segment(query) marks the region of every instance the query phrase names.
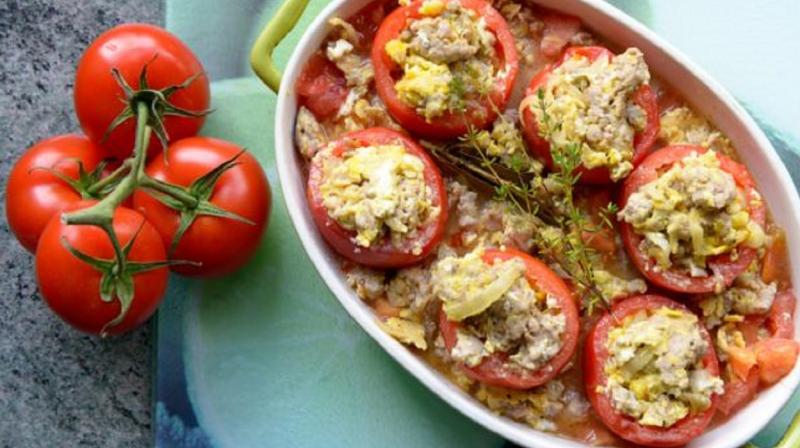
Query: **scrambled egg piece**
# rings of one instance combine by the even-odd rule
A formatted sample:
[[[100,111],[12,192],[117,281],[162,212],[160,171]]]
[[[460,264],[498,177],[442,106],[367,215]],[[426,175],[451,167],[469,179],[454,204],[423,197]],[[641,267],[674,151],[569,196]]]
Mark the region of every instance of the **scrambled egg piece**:
[[[711,295],[703,299],[699,304],[702,311],[706,326],[710,328],[716,327],[726,321],[737,320],[737,316],[768,313],[777,292],[777,284],[773,282],[768,284],[763,282],[760,275],[756,270],[750,269],[735,279],[734,284],[724,292]]]
[[[636,294],[641,294],[647,291],[647,286],[643,279],[637,278],[628,280],[617,276],[608,271],[601,269],[593,269],[593,276],[597,287],[606,303],[611,303],[615,300]]]
[[[392,317],[384,321],[378,320],[379,326],[387,333],[404,344],[412,345],[422,350],[426,350],[428,346],[425,337],[424,327],[419,323],[407,319]]]
[[[307,159],[311,159],[317,150],[326,144],[328,140],[327,133],[311,111],[304,106],[301,106],[296,119],[295,132],[294,136],[296,145],[299,152]]]
[[[425,184],[423,160],[411,154],[400,144],[361,147],[346,151],[342,157],[332,157],[329,150],[321,150],[316,157],[322,157],[322,179],[320,190],[323,204],[332,218],[345,228],[357,232],[354,241],[358,246],[369,247],[388,232],[393,244],[399,245],[414,235],[417,229],[436,217],[440,211],[431,201],[432,190]],[[421,253],[422,247],[418,245],[412,248],[412,253]]]
[[[591,63],[587,58],[576,56],[566,61],[551,73],[546,84],[541,91],[543,96],[540,101],[538,93],[527,97],[521,105],[522,109],[529,107],[536,117],[541,135],[557,147],[580,144],[582,164],[588,168],[607,167],[614,181],[620,180],[629,174],[633,167],[632,163],[634,134],[645,128],[646,118],[644,111],[632,101],[631,96],[640,86],[649,82],[650,76],[642,51],[630,47],[625,52],[610,59],[600,58]]]
[[[739,191],[733,177],[721,168],[715,152],[709,151],[701,155],[691,154],[630,196],[626,205],[618,214],[618,218],[632,225],[635,231],[644,237],[641,244],[641,250],[656,261],[658,269],[667,269],[674,265],[686,270],[694,277],[707,277],[706,262],[708,257],[733,252],[740,243],[757,249],[765,244],[765,234],[760,225],[750,219],[743,194]]]
[[[713,128],[710,123],[687,107],[683,106],[671,109],[661,115],[659,137],[669,145],[678,144],[687,144],[698,145],[726,154],[734,154],[733,146],[729,139]]]
[[[723,381],[717,376],[713,376],[702,364],[702,357],[710,347],[700,332],[697,317],[688,312],[662,307],[648,316],[645,312],[629,317],[620,326],[610,330],[607,345],[609,356],[604,368],[608,383],[598,392],[608,394],[616,410],[633,418],[642,425],[668,427],[690,414],[705,411],[711,404],[711,395],[723,393]]]
[[[569,389],[559,380],[553,380],[544,385],[531,390],[519,391],[497,388],[480,384],[475,396],[479,400],[484,403],[494,412],[525,423],[540,431],[556,431],[555,419],[575,402],[588,407],[588,403],[575,390]]]
[[[395,85],[399,98],[416,109],[421,115],[430,120],[447,112],[465,110],[468,98],[487,93],[491,88],[498,70],[493,66],[495,36],[487,29],[485,22],[473,11],[463,7],[456,1],[445,2],[438,0],[429,0],[420,6],[420,11],[425,17],[410,22],[407,28],[395,39],[387,43],[385,47],[388,56],[403,69],[403,76]]]
[[[536,370],[544,365],[559,352],[563,344],[561,338],[566,326],[566,317],[562,314],[555,298],[542,291],[534,289],[525,276],[525,265],[521,260],[513,259],[488,265],[481,258],[481,250],[476,250],[462,257],[446,257],[435,264],[432,271],[434,293],[443,301],[445,311],[450,319],[461,321],[457,343],[451,353],[452,357],[471,366],[479,364],[484,357],[497,351],[508,353],[511,365],[521,369]]]

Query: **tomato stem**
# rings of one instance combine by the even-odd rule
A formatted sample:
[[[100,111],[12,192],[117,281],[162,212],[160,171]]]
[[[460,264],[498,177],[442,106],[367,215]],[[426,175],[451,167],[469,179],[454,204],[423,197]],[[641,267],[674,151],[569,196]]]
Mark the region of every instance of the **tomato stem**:
[[[113,185],[130,172],[132,165],[132,161],[128,158],[118,168],[108,175],[88,187],[86,191],[91,197],[95,197],[101,193],[106,188]]]

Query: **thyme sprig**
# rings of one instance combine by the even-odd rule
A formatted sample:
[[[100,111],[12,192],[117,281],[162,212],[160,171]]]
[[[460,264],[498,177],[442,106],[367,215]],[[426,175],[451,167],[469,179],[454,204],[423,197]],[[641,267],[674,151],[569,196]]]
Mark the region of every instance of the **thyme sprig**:
[[[581,146],[577,144],[558,145],[550,144],[554,171],[543,175],[541,165],[529,155],[521,138],[513,141],[509,154],[491,154],[487,146],[488,131],[472,129],[457,142],[446,146],[427,145],[434,157],[451,169],[492,189],[496,200],[505,202],[517,212],[533,220],[539,231],[533,238],[534,247],[537,253],[572,282],[584,307],[590,315],[597,305],[606,303],[595,283],[594,270],[599,267],[600,257],[596,250],[586,244],[584,240],[586,234],[594,234],[612,226],[612,218],[616,213],[616,204],[610,203],[593,217],[577,205],[575,190],[581,174],[577,169],[581,164]],[[539,125],[545,139],[560,128],[547,113],[543,112]],[[537,94],[540,110],[546,111],[544,95],[541,90]],[[501,115],[495,125],[509,123],[510,117]]]

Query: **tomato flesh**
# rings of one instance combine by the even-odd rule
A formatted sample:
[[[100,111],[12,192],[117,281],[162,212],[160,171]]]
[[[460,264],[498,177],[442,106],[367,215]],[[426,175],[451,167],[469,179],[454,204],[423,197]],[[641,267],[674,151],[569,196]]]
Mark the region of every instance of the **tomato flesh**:
[[[633,144],[634,150],[631,162],[634,166],[638,165],[651,149],[657,138],[660,127],[659,111],[657,101],[657,97],[649,85],[642,85],[633,94],[632,101],[643,109],[647,115],[645,129],[635,134]],[[526,97],[537,94],[538,90],[545,86],[553,70],[571,58],[578,56],[586,58],[593,61],[601,57],[612,58],[614,54],[605,47],[593,46],[595,47],[571,47],[566,50],[562,58],[554,65],[549,65],[544,68],[532,78],[526,91]],[[548,168],[553,169],[553,163],[549,141],[541,136],[537,120],[530,108],[526,108],[521,114],[522,131],[532,154],[544,162]],[[577,169],[580,174],[580,182],[587,184],[607,184],[612,183],[609,170],[604,167],[588,169],[582,166]]]
[[[584,353],[585,392],[599,418],[615,433],[624,439],[642,445],[656,447],[670,447],[684,445],[701,434],[708,425],[715,412],[718,399],[716,395],[712,396],[712,405],[706,410],[697,414],[690,415],[666,428],[641,425],[631,418],[618,412],[613,406],[607,394],[598,392],[598,387],[604,387],[608,381],[603,368],[610,355],[607,346],[609,332],[627,317],[642,311],[654,311],[664,306],[690,313],[688,309],[682,305],[665,297],[653,295],[642,295],[629,298],[615,303],[610,312],[606,312],[592,328],[587,336]],[[705,368],[713,375],[719,375],[719,366],[710,336],[701,324],[699,328],[709,347],[702,360]]]
[[[714,292],[717,282],[717,276],[694,277],[674,267],[664,270],[657,269],[655,263],[639,249],[642,237],[636,233],[631,225],[624,221],[619,221],[620,234],[627,253],[638,270],[651,282],[659,287],[676,292],[694,294]],[[692,153],[703,154],[708,150],[700,146],[684,145],[675,145],[660,149],[646,157],[624,182],[619,204],[620,211],[624,208],[630,196],[646,184],[657,179],[661,171],[668,169],[674,164],[679,162]],[[766,210],[762,200],[754,200],[760,197],[755,188],[755,183],[746,167],[717,152],[721,169],[732,175],[738,187],[744,192],[751,219],[763,227],[766,220]],[[712,272],[716,273],[726,287],[731,285],[735,278],[746,270],[757,257],[757,250],[739,245],[737,249],[739,255],[735,259],[728,253],[709,258],[708,265]]]
[[[342,72],[320,52],[316,52],[306,64],[296,84],[296,90],[301,102],[320,120],[326,119],[336,113],[345,100],[349,91],[347,87],[345,78]]]
[[[479,364],[473,367],[462,365],[461,367],[468,376],[487,385],[517,389],[527,389],[547,383],[561,372],[570,364],[577,346],[580,325],[577,306],[569,288],[552,270],[539,260],[523,252],[513,249],[498,250],[494,249],[487,249],[482,256],[483,261],[490,265],[497,261],[505,261],[511,259],[520,259],[526,264],[526,279],[535,287],[544,291],[556,299],[559,307],[566,320],[566,326],[563,336],[561,350],[544,366],[535,371],[520,371],[509,367],[506,353],[497,352],[489,356]],[[457,342],[457,330],[460,324],[449,320],[443,310],[439,313],[439,325],[447,351],[451,351]]]
[[[68,205],[82,200],[81,194],[64,181],[48,170],[52,170],[73,179],[77,179],[79,175],[79,161],[87,172],[94,170],[103,158],[103,150],[84,136],[69,134],[46,139],[31,147],[16,163],[10,172],[6,193],[6,215],[10,228],[22,246],[30,252],[34,252],[41,234],[52,217]]]
[[[417,113],[415,109],[400,99],[395,88],[395,79],[393,75],[399,68],[385,51],[386,44],[397,37],[406,27],[409,20],[421,19],[419,9],[425,0],[417,0],[406,6],[399,7],[386,17],[378,30],[373,43],[371,56],[375,74],[376,89],[392,117],[406,129],[413,133],[430,138],[443,140],[460,136],[472,129],[483,129],[497,118],[497,112],[505,109],[511,94],[519,68],[518,56],[513,37],[504,18],[490,4],[480,0],[457,0],[465,8],[474,10],[486,22],[486,26],[497,38],[497,49],[502,58],[499,65],[506,68],[507,74],[503,77],[497,77],[491,92],[480,100],[477,105],[464,112],[448,112],[438,117],[428,120]]]

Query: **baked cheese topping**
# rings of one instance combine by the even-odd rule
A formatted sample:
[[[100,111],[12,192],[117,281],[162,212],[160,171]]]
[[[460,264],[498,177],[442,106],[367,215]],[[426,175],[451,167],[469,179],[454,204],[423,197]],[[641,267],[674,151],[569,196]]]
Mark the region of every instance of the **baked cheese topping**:
[[[533,288],[525,275],[526,268],[523,261],[516,259],[495,262],[491,267],[482,260],[480,249],[461,257],[446,257],[435,264],[432,271],[433,292],[442,300],[445,312],[450,320],[463,322],[458,331],[457,343],[451,352],[453,358],[470,366],[476,366],[487,356],[495,352],[507,353],[512,367],[529,370],[536,370],[542,367],[560,351],[563,344],[562,337],[566,327],[566,318],[561,312],[556,299],[542,291]]]
[[[624,53],[608,58],[601,57],[593,62],[581,55],[571,58],[552,71],[540,93],[530,96],[522,103],[522,107],[529,107],[536,117],[541,136],[557,147],[580,144],[582,163],[587,168],[607,167],[614,182],[623,178],[632,170],[634,133],[644,129],[646,122],[646,112],[632,101],[632,95],[640,86],[649,82],[650,76],[642,51],[630,47]]]
[[[323,150],[316,157],[321,157],[322,181],[319,187],[323,204],[330,217],[346,229],[357,232],[353,242],[362,247],[369,247],[388,233],[393,244],[399,246],[404,242],[413,240],[418,229],[436,218],[440,212],[439,207],[433,205],[431,199],[433,192],[427,185],[424,176],[424,163],[420,158],[408,152],[403,145],[399,144],[360,147],[346,151],[341,157],[330,157],[330,150]],[[416,255],[422,251],[421,241],[411,249]]]
[[[636,233],[643,236],[641,251],[656,261],[656,269],[666,269],[675,266],[688,272],[695,277],[707,277],[707,258],[728,253],[734,254],[739,243],[754,248],[762,247],[765,243],[764,231],[759,224],[751,220],[744,195],[738,188],[732,175],[720,168],[720,162],[713,150],[699,155],[694,152],[630,196],[626,205],[618,214],[618,218],[632,225]]]
[[[620,325],[609,332],[607,346],[609,356],[604,367],[608,383],[597,392],[606,393],[617,411],[633,418],[642,425],[668,428],[691,413],[698,413],[710,408],[712,394],[722,394],[724,382],[703,367],[702,358],[710,348],[707,341],[701,334],[697,317],[689,312],[663,307],[649,315],[643,311],[627,318]]]
[[[395,39],[388,42],[385,47],[386,54],[403,69],[403,77],[394,85],[399,98],[428,120],[438,117],[449,111],[464,111],[467,106],[467,99],[486,95],[491,89],[498,71],[494,66],[495,51],[494,47],[496,38],[488,29],[485,22],[475,11],[463,7],[456,1],[428,0],[421,5],[419,12],[426,17],[411,21],[406,29]]]

